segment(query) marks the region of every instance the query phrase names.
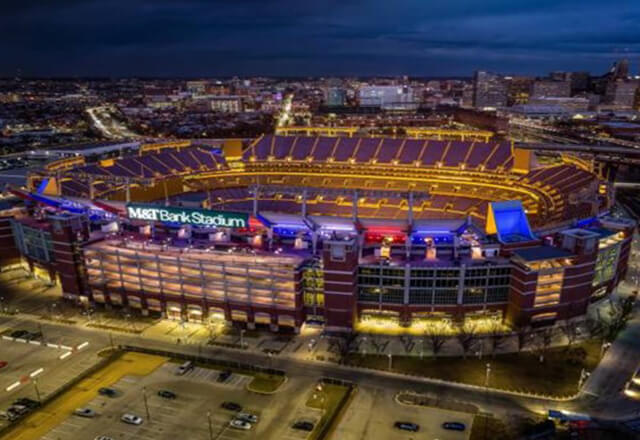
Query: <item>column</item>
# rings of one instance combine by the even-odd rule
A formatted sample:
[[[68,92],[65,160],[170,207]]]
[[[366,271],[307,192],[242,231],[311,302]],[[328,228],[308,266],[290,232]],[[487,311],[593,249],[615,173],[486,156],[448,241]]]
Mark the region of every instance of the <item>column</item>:
[[[358,194],[357,190],[354,190],[353,193],[352,213],[352,219],[355,223],[356,222],[358,218]]]

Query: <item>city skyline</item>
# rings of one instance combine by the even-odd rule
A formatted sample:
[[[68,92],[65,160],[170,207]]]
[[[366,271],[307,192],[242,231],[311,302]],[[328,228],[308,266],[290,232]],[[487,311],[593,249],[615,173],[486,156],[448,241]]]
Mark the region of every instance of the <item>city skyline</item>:
[[[300,4],[286,0],[266,4],[251,1],[233,5],[195,1],[184,2],[167,1],[131,4],[69,1],[52,5],[45,2],[7,6],[0,22],[6,33],[0,47],[5,55],[0,67],[0,76],[140,76],[161,77],[238,76],[377,75],[405,75],[425,77],[468,76],[480,69],[509,74],[541,75],[553,70],[604,72],[613,60],[625,57],[630,59],[634,74],[640,59],[640,31],[635,24],[640,16],[640,5],[619,1],[605,3],[597,1],[520,2],[516,5],[500,1],[490,1],[479,7],[467,1],[456,1],[443,5],[432,2],[404,1],[400,4],[339,2],[328,4]]]

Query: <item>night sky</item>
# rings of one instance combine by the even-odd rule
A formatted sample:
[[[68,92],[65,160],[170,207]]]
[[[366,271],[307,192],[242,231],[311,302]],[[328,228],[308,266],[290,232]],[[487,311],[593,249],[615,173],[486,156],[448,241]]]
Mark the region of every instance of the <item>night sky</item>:
[[[15,75],[19,68],[23,76],[196,76],[261,75],[293,76],[312,75],[368,75],[469,76],[477,68],[509,73],[543,74],[551,70],[588,70],[594,73],[604,72],[614,59],[626,56],[632,60],[633,72],[637,72],[640,59],[640,0],[326,0],[154,0],[9,0],[0,5],[0,76]]]

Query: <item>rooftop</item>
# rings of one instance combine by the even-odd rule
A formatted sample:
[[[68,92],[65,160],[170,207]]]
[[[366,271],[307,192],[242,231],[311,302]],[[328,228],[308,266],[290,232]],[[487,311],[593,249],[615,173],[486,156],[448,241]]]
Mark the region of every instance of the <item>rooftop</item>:
[[[528,262],[553,259],[565,258],[574,256],[574,254],[564,249],[550,246],[538,246],[514,251],[515,255]]]

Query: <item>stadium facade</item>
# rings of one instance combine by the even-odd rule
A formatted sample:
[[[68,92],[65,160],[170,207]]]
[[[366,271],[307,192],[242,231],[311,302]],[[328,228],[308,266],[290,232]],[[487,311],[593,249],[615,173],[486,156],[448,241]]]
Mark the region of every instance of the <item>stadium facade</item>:
[[[483,316],[517,325],[544,325],[585,314],[589,304],[608,295],[625,278],[635,222],[608,215],[613,199],[612,187],[596,165],[568,156],[555,163],[539,163],[531,151],[518,149],[508,142],[267,135],[246,146],[231,143],[222,152],[184,142],[142,146],[136,155],[87,164],[80,158],[62,159],[31,175],[29,191],[13,191],[28,201],[28,209],[5,211],[0,221],[0,239],[7,250],[1,257],[2,266],[22,265],[36,275],[60,285],[66,298],[88,306],[126,307],[172,319],[204,322],[215,319],[296,331],[307,321],[322,322],[328,331],[350,331],[360,322],[372,319],[404,326],[435,320],[461,321]]]

